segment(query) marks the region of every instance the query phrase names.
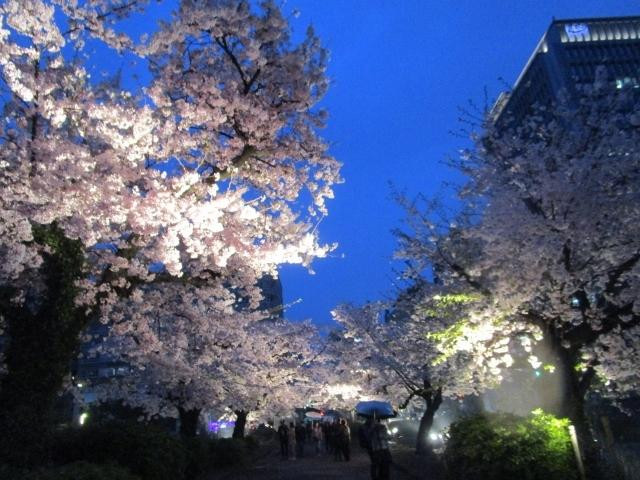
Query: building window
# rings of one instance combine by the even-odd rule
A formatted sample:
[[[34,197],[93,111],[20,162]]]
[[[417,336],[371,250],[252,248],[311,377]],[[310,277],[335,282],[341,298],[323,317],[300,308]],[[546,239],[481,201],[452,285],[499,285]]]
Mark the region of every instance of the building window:
[[[621,78],[616,78],[615,83],[616,81],[616,88],[618,89],[629,88],[640,88],[640,84],[637,78],[635,77],[623,77]]]

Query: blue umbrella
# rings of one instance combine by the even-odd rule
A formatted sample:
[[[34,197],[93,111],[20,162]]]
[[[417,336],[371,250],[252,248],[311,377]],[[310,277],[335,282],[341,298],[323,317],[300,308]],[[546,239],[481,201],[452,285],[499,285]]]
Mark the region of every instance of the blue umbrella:
[[[360,416],[378,418],[382,419],[395,417],[397,413],[393,408],[390,403],[379,401],[361,401],[355,406],[356,414]]]

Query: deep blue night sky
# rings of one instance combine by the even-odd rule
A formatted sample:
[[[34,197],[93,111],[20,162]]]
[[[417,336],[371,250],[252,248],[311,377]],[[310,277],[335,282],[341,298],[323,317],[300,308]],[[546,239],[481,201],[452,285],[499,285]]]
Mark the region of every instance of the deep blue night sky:
[[[610,0],[519,0],[515,1],[439,0],[286,0],[284,11],[300,10],[301,16],[290,19],[295,32],[301,34],[310,22],[332,54],[328,73],[334,83],[323,104],[330,112],[329,125],[321,134],[330,142],[332,154],[342,162],[345,183],[335,188],[336,198],[329,203],[330,214],[320,225],[321,238],[326,242],[339,242],[339,247],[331,258],[317,260],[314,264],[315,275],[309,275],[304,269],[288,267],[281,269],[285,303],[303,299],[286,311],[290,319],[310,318],[321,325],[330,322],[330,310],[343,301],[356,303],[388,297],[393,291],[394,276],[391,259],[396,244],[390,230],[401,225],[403,212],[390,198],[389,182],[412,196],[419,192],[433,194],[441,191],[443,182],[461,178],[440,163],[465,143],[448,132],[459,128],[457,108],[471,100],[482,106],[485,86],[493,99],[504,85],[499,78],[512,85],[552,19],[640,14],[640,6],[636,1]]]

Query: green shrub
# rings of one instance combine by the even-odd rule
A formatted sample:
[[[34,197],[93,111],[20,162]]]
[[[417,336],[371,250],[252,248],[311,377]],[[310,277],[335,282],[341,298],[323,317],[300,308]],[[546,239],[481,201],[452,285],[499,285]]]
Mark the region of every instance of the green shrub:
[[[0,479],[4,480],[6,479],[19,480],[23,479],[26,472],[24,468],[17,467],[10,465],[0,464]]]
[[[256,450],[259,446],[260,442],[256,436],[252,434],[244,437],[243,440],[244,441],[246,446],[250,451],[252,450]],[[272,436],[267,438],[273,438],[273,434]]]
[[[558,419],[541,411],[537,411],[527,418],[506,414],[480,415],[463,419],[450,426],[450,437],[444,455],[448,480],[572,480],[578,477],[568,429],[569,422],[565,419]]]
[[[126,468],[143,480],[180,480],[184,478],[187,465],[187,451],[179,439],[158,428],[138,423],[124,422],[114,422],[101,425],[90,425],[80,428],[68,429],[59,433],[51,449],[54,463],[61,464],[83,461],[99,464],[116,463]]]
[[[186,478],[189,480],[197,478],[213,468],[213,459],[212,457],[213,445],[215,441],[206,437],[196,437],[189,439],[184,439],[183,441],[188,453],[188,460],[186,472]]]
[[[140,480],[140,477],[134,476],[127,470],[121,466],[110,464],[106,464],[98,465],[85,462],[76,462],[70,464],[47,469],[40,470],[27,474],[20,479],[23,480]]]
[[[213,439],[205,437],[198,437],[184,440],[183,441],[188,453],[188,462],[186,472],[186,478],[190,480],[201,477],[205,473],[217,468],[222,468],[244,464],[248,461],[250,452],[258,447],[258,442],[254,439],[250,438],[236,439]]]
[[[243,439],[220,439],[213,442],[211,451],[212,465],[216,467],[227,467],[246,463],[248,459],[249,448],[246,441]]]

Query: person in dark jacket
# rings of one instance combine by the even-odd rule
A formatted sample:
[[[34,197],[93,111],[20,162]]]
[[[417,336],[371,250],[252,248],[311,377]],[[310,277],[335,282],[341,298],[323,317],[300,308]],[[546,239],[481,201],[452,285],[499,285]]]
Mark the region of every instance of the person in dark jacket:
[[[392,462],[392,458],[389,448],[389,434],[386,425],[380,423],[380,419],[377,419],[371,430],[370,440],[371,444],[373,464],[372,467],[372,479],[377,480],[389,480],[390,466]]]
[[[330,436],[330,424],[327,422],[323,422],[322,425],[323,435],[325,446],[325,452],[330,453],[331,453]]]
[[[339,419],[330,424],[330,439],[331,451],[333,452],[335,460],[342,460],[342,449],[340,448],[339,435]]]
[[[288,432],[288,428],[283,420],[281,422],[277,432],[280,444],[282,460],[286,460],[288,458],[289,454]]]
[[[306,440],[309,444],[312,440],[312,425],[311,423],[307,423],[305,426],[306,438]]]
[[[358,428],[358,438],[360,447],[366,450],[370,460],[371,464],[371,474],[372,480],[376,480],[376,470],[374,467],[374,463],[373,454],[371,446],[371,438],[372,428],[374,425],[373,418],[367,418],[366,422]]]
[[[350,452],[351,434],[350,429],[347,423],[346,419],[341,419],[337,426],[337,446],[341,453],[345,461],[350,461]]]
[[[304,445],[306,437],[306,430],[304,426],[299,423],[295,428],[296,450],[296,455],[298,459],[304,457]]]
[[[295,427],[293,422],[290,422],[290,424],[288,428],[288,443],[290,459],[292,460],[296,460],[295,452],[293,451],[297,450],[296,445],[296,436]]]

